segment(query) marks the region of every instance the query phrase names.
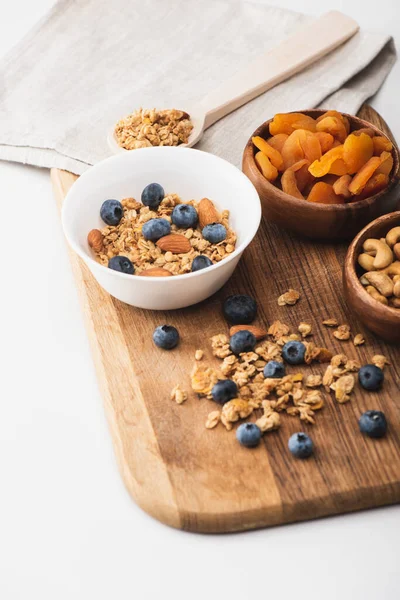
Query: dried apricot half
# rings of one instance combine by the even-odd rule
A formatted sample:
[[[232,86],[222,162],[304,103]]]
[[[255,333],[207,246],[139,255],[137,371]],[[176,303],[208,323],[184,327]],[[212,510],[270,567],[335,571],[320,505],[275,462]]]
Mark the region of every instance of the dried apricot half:
[[[303,196],[298,188],[295,173],[292,169],[287,169],[282,175],[281,181],[282,185],[282,190],[286,193],[297,198],[305,200]]]
[[[270,145],[271,146],[279,152],[281,153],[282,151],[283,146],[288,137],[288,134],[282,133],[271,137],[267,140]]]
[[[333,164],[340,159],[343,159],[343,145],[339,145],[325,153],[320,160],[317,160],[312,163],[309,168],[310,173],[315,177],[321,177],[329,173],[333,173],[331,169]],[[342,175],[344,173],[334,173]]]
[[[282,169],[283,165],[283,160],[280,152],[275,149],[265,140],[259,136],[252,137],[253,144],[269,158],[273,166],[278,170]]]
[[[256,153],[255,158],[256,162],[260,169],[263,175],[267,180],[271,182],[275,180],[278,176],[278,171],[274,165],[272,164],[270,160],[263,152],[260,151]]]
[[[285,133],[289,135],[296,129],[304,129],[312,131],[316,131],[316,123],[314,119],[302,113],[277,113],[269,125],[270,133],[273,136],[281,133]]]
[[[326,204],[343,204],[345,199],[334,192],[333,186],[327,183],[321,181],[314,184],[308,196],[307,200],[311,202]]]
[[[348,168],[348,173],[353,174],[359,171],[364,164],[373,156],[373,139],[363,132],[360,136],[356,136],[353,134],[348,135],[343,144],[343,158]]]

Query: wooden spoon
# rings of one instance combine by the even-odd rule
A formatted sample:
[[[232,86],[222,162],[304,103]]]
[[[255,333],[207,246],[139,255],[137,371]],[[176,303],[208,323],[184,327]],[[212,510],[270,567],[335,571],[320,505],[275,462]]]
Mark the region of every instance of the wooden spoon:
[[[351,18],[338,11],[329,11],[308,25],[300,29],[277,46],[256,59],[250,66],[236,74],[212,92],[202,101],[190,110],[184,111],[189,114],[194,127],[187,144],[181,144],[180,147],[191,147],[199,141],[206,129],[225,116],[251,100],[302,70],[339,46],[355,34],[359,28],[358,24]],[[128,151],[119,146],[112,130],[108,136],[109,147],[115,153]]]

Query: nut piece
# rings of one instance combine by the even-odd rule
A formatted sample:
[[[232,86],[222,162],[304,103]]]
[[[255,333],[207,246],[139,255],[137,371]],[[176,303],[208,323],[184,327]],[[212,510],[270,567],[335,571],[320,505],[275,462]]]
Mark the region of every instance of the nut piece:
[[[344,324],[339,326],[337,330],[335,330],[333,334],[335,338],[339,340],[344,341],[348,340],[350,337],[350,326],[346,324]]]
[[[311,374],[307,376],[305,383],[306,387],[312,387],[310,388],[318,387],[323,384],[322,383],[322,376],[318,374],[317,375],[313,374]]]
[[[147,269],[141,272],[140,274],[141,276],[152,277],[168,277],[173,275],[167,270],[162,268],[156,267],[148,269]]]
[[[356,334],[353,340],[354,346],[357,346],[361,345],[365,343],[365,340],[362,334]]]
[[[353,389],[355,384],[355,380],[353,374],[348,374],[340,377],[335,382],[330,385],[330,389],[335,390],[335,396],[336,400],[340,403],[344,403],[350,400],[350,395]]]
[[[207,225],[214,223],[220,222],[221,218],[212,201],[207,198],[203,198],[199,203],[197,208],[200,228],[203,228]]]
[[[380,294],[386,297],[392,296],[393,292],[393,283],[389,276],[383,273],[381,273],[374,271],[372,271],[364,274],[364,278],[373,286],[377,289]]]
[[[204,354],[203,350],[199,349],[198,348],[195,352],[195,360],[198,361],[202,360]]]
[[[104,237],[101,231],[97,229],[92,229],[89,233],[87,238],[89,246],[96,252],[100,252],[102,250],[103,246],[103,241]]]
[[[385,243],[379,240],[375,239],[367,239],[363,245],[363,249],[367,252],[374,253],[375,257],[373,263],[374,269],[383,269],[390,265],[393,261],[393,255],[392,251],[389,246]]]
[[[400,261],[395,261],[387,267],[386,268],[381,270],[380,273],[386,274],[387,275],[391,277],[393,277],[397,275],[400,275]]]
[[[212,429],[217,426],[220,421],[220,411],[211,411],[213,412],[209,413],[206,422],[205,427],[208,429]]]
[[[298,327],[298,330],[301,334],[303,338],[307,337],[307,336],[311,335],[312,330],[312,326],[310,324],[303,322],[301,322]]]
[[[286,293],[282,294],[278,299],[278,305],[281,306],[288,305],[292,305],[296,304],[300,297],[300,293],[297,291],[293,289],[289,289]]]
[[[400,280],[397,280],[394,284],[393,289],[393,293],[396,298],[400,298]]]
[[[386,365],[390,365],[390,363],[388,359],[383,355],[374,355],[371,360],[372,364],[373,364],[383,370],[385,366]]]
[[[166,252],[170,252],[174,254],[181,254],[189,252],[191,250],[191,246],[190,242],[184,235],[178,234],[169,234],[159,239],[156,244],[161,250]]]
[[[323,321],[323,325],[327,326],[328,327],[336,327],[338,326],[338,322],[336,319],[332,318],[331,318]]]
[[[366,289],[369,295],[379,302],[385,305],[388,305],[388,299],[381,294],[380,294],[376,288],[372,286],[367,286]]]
[[[393,251],[395,256],[399,261],[400,259],[400,243],[396,243],[393,247]]]
[[[374,265],[375,257],[369,254],[365,253],[361,253],[358,258],[358,262],[361,267],[366,271],[370,271],[374,270]]]
[[[260,340],[264,339],[267,335],[267,331],[259,327],[250,325],[236,325],[231,327],[229,333],[231,337],[233,335],[239,331],[243,330],[250,331],[256,338],[256,340]]]
[[[387,246],[388,245],[392,248],[398,242],[400,242],[400,226],[399,226],[392,228],[387,234],[385,239],[386,239]]]
[[[187,392],[181,389],[180,385],[178,383],[173,389],[171,392],[171,400],[175,400],[176,404],[181,404],[187,400],[188,396]]]

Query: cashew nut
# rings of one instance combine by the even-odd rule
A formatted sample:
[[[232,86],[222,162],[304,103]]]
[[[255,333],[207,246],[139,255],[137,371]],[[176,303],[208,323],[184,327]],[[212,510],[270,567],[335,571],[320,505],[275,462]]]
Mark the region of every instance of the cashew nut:
[[[396,275],[400,275],[400,261],[395,261],[387,267],[386,268],[379,271],[381,273],[388,275],[392,277]]]
[[[393,288],[393,293],[395,297],[400,299],[400,280],[399,280],[395,282]]]
[[[375,256],[373,264],[374,269],[384,269],[392,263],[393,259],[393,255],[392,251],[387,244],[379,240],[375,239],[367,239],[363,245],[363,249],[368,252],[369,251],[375,251]]]
[[[400,275],[395,275],[393,278],[393,283],[397,283],[395,282],[400,281]]]
[[[388,301],[387,298],[380,294],[376,288],[372,286],[369,286],[365,288],[369,295],[382,304],[387,305],[388,305]]]
[[[393,297],[390,301],[390,306],[397,308],[400,308],[400,298]]]
[[[373,286],[379,291],[379,293],[386,297],[392,296],[393,292],[393,283],[389,276],[385,274],[380,272],[373,271],[371,272],[365,273],[363,277]]]
[[[400,226],[398,226],[393,228],[387,233],[386,238],[386,243],[391,247],[393,247],[396,243],[400,241]]]
[[[393,251],[397,259],[400,260],[400,243],[396,243],[393,247]]]
[[[371,271],[374,270],[374,263],[375,257],[371,255],[366,253],[361,253],[358,258],[358,262],[361,267],[367,271]]]
[[[369,285],[369,281],[365,278],[365,274],[360,277],[360,283],[364,286],[365,286]]]

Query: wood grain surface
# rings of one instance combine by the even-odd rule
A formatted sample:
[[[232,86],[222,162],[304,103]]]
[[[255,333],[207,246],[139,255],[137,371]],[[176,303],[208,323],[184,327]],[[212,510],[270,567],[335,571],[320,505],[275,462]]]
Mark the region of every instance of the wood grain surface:
[[[348,309],[342,291],[342,268],[346,246],[312,242],[291,235],[263,221],[256,239],[247,250],[230,282],[212,298],[194,307],[166,313],[135,309],[114,299],[101,289],[80,259],[71,252],[71,261],[82,305],[115,450],[123,479],[134,500],[147,512],[164,523],[189,531],[208,532],[228,532],[308,519],[392,503],[400,501],[400,372],[398,347],[386,345],[367,331]],[[375,354],[384,354],[393,365],[386,368],[384,388],[380,393],[365,392],[357,385],[349,403],[340,405],[325,393],[325,407],[318,413],[316,426],[308,426],[293,417],[284,417],[280,430],[265,435],[261,445],[252,451],[240,447],[233,432],[227,432],[221,424],[213,431],[204,427],[207,414],[216,407],[211,401],[191,396],[182,406],[170,400],[170,391],[176,383],[189,390],[189,376],[197,347],[205,350],[205,362],[219,364],[211,355],[209,339],[214,334],[229,331],[221,313],[221,302],[228,294],[244,292],[256,297],[259,308],[257,323],[266,325],[278,319],[296,328],[300,321],[312,323],[315,342],[365,363]],[[384,410],[390,425],[388,436],[381,440],[367,439],[358,432],[357,419],[367,408]],[[287,449],[288,436],[299,430],[309,431],[315,443],[315,456],[307,461],[293,460]],[[174,324],[179,330],[183,341],[176,350],[169,352],[157,350],[152,341],[153,328],[162,323]],[[322,319],[334,317],[341,323],[349,323],[354,333],[365,333],[366,344],[356,349],[351,342],[340,342],[333,337],[332,330],[322,326]],[[52,178],[59,205],[76,178],[68,173],[53,169]],[[276,298],[290,287],[301,291],[301,300],[293,307],[279,307]],[[387,130],[385,123],[370,107],[364,107],[361,116]],[[304,372],[323,373],[324,365],[304,368]]]

